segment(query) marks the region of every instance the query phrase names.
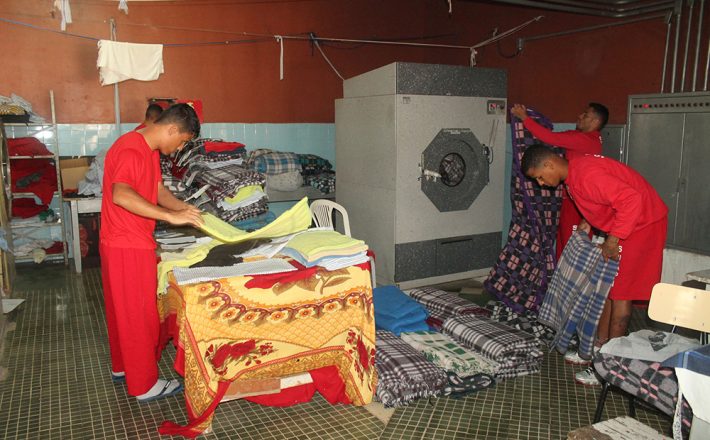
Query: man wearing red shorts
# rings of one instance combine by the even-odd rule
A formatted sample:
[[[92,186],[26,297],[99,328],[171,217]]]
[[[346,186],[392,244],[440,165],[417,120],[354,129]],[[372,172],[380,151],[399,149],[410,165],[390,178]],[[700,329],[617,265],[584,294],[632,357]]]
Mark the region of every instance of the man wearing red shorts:
[[[156,220],[163,220],[175,225],[190,224],[197,226],[202,222],[199,209],[175,198],[163,185],[159,164],[159,153],[168,155],[181,148],[188,141],[199,135],[199,122],[193,109],[186,104],[174,106],[163,112],[153,125],[127,133],[117,139],[106,155],[104,170],[100,238],[101,267],[112,368],[112,379],[117,382],[126,382],[129,394],[137,397],[141,403],[176,394],[182,390],[182,385],[176,380],[159,379],[157,364],[160,352],[158,345],[159,322],[156,299],[157,283],[157,263],[153,233]]]
[[[649,300],[653,286],[660,281],[664,246],[666,238],[668,209],[656,191],[638,172],[620,162],[601,156],[589,155],[568,160],[558,157],[550,147],[535,145],[527,148],[522,161],[522,172],[540,184],[555,187],[564,181],[570,197],[586,221],[579,227],[588,229],[588,224],[608,234],[601,248],[603,257],[619,260],[619,270],[604,307],[597,331],[597,344],[601,345],[609,339],[626,335],[634,300]],[[596,380],[592,371],[584,371],[577,374],[576,381],[592,386]]]
[[[578,117],[576,124],[576,129],[560,132],[553,132],[539,124],[527,116],[527,110],[525,106],[516,104],[511,108],[511,112],[522,121],[525,128],[537,139],[547,144],[565,149],[565,156],[569,160],[589,154],[602,154],[602,140],[600,131],[606,125],[609,115],[608,109],[604,105],[597,103],[589,103],[586,109]],[[582,217],[572,201],[568,198],[567,191],[563,191],[563,197],[556,242],[556,261],[560,258],[562,252],[573,231],[573,227],[579,224]]]

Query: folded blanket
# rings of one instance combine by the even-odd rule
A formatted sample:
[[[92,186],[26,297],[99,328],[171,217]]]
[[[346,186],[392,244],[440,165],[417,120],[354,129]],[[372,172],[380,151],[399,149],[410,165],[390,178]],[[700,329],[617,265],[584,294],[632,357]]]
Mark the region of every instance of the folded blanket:
[[[382,286],[373,289],[373,299],[375,316],[376,328],[389,331],[399,336],[401,332],[410,331],[419,331],[428,330],[428,326],[425,322],[428,315],[426,310],[423,306],[406,295],[395,286]]]
[[[483,316],[490,316],[489,312],[483,308],[453,293],[446,292],[432,287],[424,287],[405,291],[405,293],[423,305],[428,310],[430,314],[436,315],[438,318],[445,319],[452,316],[467,314],[473,314]]]
[[[375,397],[387,407],[393,407],[405,405],[417,398],[439,395],[448,383],[446,372],[429,361],[419,352],[402,340],[388,331],[376,330],[376,359],[375,364],[378,375],[378,383]]]
[[[454,372],[461,377],[466,377],[481,373],[495,375],[500,367],[498,363],[479,354],[467,349],[459,344],[447,335],[441,333],[428,331],[418,331],[402,333],[401,338],[410,345],[424,354],[426,358],[445,370]]]
[[[450,317],[443,324],[442,331],[467,347],[481,352],[482,354],[499,362],[513,361],[524,362],[529,359],[542,359],[542,352],[538,347],[538,342],[534,336],[501,323],[495,322],[487,318],[470,315]]]
[[[294,171],[301,172],[302,168],[298,153],[273,151],[255,157],[253,161],[253,168],[258,172],[271,175],[280,174]]]

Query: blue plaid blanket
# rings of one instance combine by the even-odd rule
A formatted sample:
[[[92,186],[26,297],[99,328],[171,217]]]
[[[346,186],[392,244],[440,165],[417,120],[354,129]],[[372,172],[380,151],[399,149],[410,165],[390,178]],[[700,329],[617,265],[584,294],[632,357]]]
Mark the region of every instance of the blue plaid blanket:
[[[585,359],[591,359],[597,327],[605,301],[618,271],[619,263],[613,260],[605,261],[600,250],[584,233],[574,232],[564,249],[544,300],[539,312],[538,321],[551,327],[557,332],[550,345],[562,353],[567,351],[572,336],[576,333],[579,338],[578,354]]]
[[[280,174],[296,171],[301,172],[302,170],[301,162],[298,154],[289,152],[281,152],[273,151],[268,153],[259,155],[253,159],[253,164],[254,169],[258,172],[271,175]]]

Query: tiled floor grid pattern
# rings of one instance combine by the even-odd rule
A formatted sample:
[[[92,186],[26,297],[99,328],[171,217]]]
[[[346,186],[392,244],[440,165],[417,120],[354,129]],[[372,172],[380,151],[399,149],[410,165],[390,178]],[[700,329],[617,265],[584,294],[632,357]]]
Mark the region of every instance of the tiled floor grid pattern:
[[[0,362],[10,373],[0,384],[0,439],[158,439],[157,427],[164,419],[185,423],[186,413],[182,396],[141,405],[126,394],[124,386],[112,384],[109,374],[110,368],[99,269],[89,269],[79,276],[58,265],[19,268],[13,297],[27,300],[7,317],[17,328],[8,332]],[[329,404],[318,394],[311,402],[286,408],[265,407],[244,401],[233,401],[220,405],[216,412],[211,433],[201,436],[206,439],[344,439],[564,439],[569,431],[591,423],[599,389],[577,386],[571,381],[572,374],[581,368],[566,365],[555,352],[546,356],[541,374],[505,381],[486,391],[458,400],[447,398],[420,400],[407,407],[397,409],[386,426],[362,407]],[[658,430],[668,433],[671,419],[638,409],[638,420]],[[625,415],[626,401],[620,394],[609,394],[604,419]],[[159,366],[163,377],[176,377],[172,367],[174,349],[168,347]],[[634,327],[642,325],[637,317]]]

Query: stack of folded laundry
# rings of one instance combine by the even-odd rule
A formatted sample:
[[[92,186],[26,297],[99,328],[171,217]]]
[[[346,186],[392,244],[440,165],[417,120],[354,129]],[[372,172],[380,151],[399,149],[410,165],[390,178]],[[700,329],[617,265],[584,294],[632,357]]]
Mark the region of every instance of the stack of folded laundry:
[[[299,263],[306,267],[321,266],[331,271],[358,264],[368,262],[369,258],[366,253],[368,248],[364,242],[341,234],[335,231],[320,229],[312,229],[300,233],[294,236],[281,251],[281,253],[292,258]]]
[[[193,204],[229,223],[242,220],[265,213],[268,209],[268,203],[263,187],[265,180],[264,175],[235,164],[227,164],[217,168],[211,167],[209,161],[191,165],[183,180],[188,185],[194,185],[201,189],[192,195],[196,200]]]
[[[471,314],[482,316],[490,316],[490,312],[483,308],[453,293],[430,287],[424,287],[405,291],[405,293],[423,305],[430,313],[429,324],[436,329],[440,329],[443,321],[452,316]]]
[[[473,315],[463,315],[450,317],[443,324],[442,331],[466,347],[478,352],[498,363],[499,368],[495,378],[511,378],[539,372],[543,354],[539,347],[539,342],[533,335],[487,318]]]
[[[469,377],[480,373],[484,373],[495,376],[501,366],[496,362],[461,345],[444,333],[428,331],[401,332],[401,338],[411,346],[424,354],[426,358],[444,370],[456,373],[459,377]]]
[[[327,160],[319,156],[311,154],[298,154],[302,169],[302,173],[305,185],[314,187],[325,194],[335,192],[335,173],[332,169],[332,164]]]
[[[395,286],[381,286],[373,289],[373,299],[376,328],[389,331],[398,336],[403,332],[407,332],[424,331],[430,329],[425,322],[427,318],[428,314],[426,310],[423,306],[406,295]]]
[[[387,407],[395,407],[405,405],[417,398],[435,396],[441,394],[449,382],[444,371],[426,359],[424,355],[390,332],[382,330],[376,330],[376,358],[375,365],[378,375],[378,383],[375,397]]]
[[[294,191],[303,186],[302,167],[297,153],[276,151],[265,149],[259,149],[251,152],[247,162],[247,166],[267,176],[267,186],[271,189],[279,191]]]

